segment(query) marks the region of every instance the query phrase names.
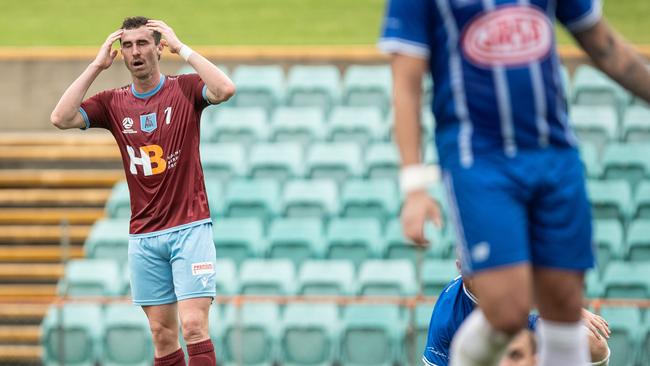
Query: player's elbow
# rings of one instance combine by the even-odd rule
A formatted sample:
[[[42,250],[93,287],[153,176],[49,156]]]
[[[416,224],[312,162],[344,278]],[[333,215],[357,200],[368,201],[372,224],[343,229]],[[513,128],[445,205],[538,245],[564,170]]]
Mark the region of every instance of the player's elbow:
[[[227,82],[222,88],[222,97],[224,102],[228,100],[233,96],[234,96],[236,92],[236,88],[233,82]]]
[[[50,116],[50,120],[53,126],[59,129],[65,129],[66,127],[65,122],[63,118],[60,114],[55,111],[53,111]]]

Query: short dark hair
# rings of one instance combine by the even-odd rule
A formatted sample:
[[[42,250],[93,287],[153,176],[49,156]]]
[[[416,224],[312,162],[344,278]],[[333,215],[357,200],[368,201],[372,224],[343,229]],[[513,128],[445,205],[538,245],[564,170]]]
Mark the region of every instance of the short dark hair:
[[[134,29],[139,28],[145,26],[150,19],[146,17],[142,16],[135,16],[133,17],[128,17],[124,19],[122,24],[121,29]],[[161,33],[157,31],[153,31],[153,35],[156,45],[160,43],[161,37]]]

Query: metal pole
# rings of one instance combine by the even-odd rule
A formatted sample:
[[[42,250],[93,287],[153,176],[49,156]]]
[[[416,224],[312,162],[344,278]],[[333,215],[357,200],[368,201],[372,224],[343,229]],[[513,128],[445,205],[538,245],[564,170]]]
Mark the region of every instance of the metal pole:
[[[59,365],[64,366],[65,364],[65,344],[64,313],[63,308],[68,291],[68,285],[64,275],[57,305],[57,316],[58,322],[57,333],[59,342],[58,343],[58,357]],[[61,219],[61,235],[60,239],[61,261],[64,266],[64,274],[69,257],[70,245],[69,228],[69,224],[66,218]]]

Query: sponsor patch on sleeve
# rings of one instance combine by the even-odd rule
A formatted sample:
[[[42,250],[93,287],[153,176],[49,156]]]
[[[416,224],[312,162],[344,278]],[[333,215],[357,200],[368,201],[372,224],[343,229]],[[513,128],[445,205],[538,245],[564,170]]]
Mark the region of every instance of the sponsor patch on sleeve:
[[[215,273],[214,264],[211,262],[201,262],[197,263],[193,263],[192,266],[192,275],[195,276]]]

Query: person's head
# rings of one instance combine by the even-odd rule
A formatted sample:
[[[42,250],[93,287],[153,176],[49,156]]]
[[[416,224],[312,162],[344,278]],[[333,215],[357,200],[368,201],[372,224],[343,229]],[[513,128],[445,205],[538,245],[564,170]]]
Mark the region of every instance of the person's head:
[[[146,78],[154,72],[159,72],[158,62],[163,50],[163,45],[161,42],[161,34],[156,31],[149,30],[146,26],[149,19],[141,16],[125,18],[121,27],[124,31],[120,39],[121,49],[125,64],[134,78]]]
[[[537,362],[536,359],[536,343],[534,334],[528,330],[524,330],[517,335],[509,344],[504,355],[499,364],[499,366],[535,366]]]

